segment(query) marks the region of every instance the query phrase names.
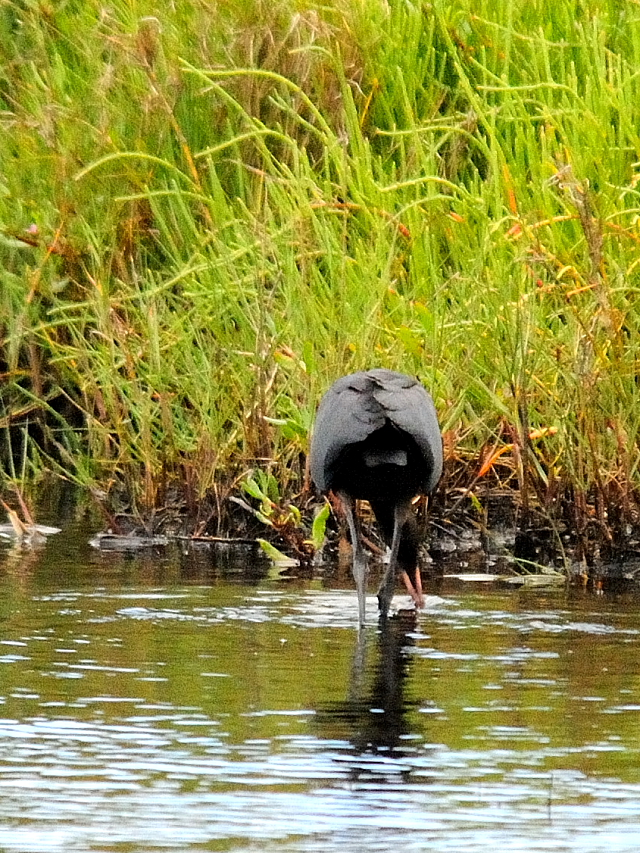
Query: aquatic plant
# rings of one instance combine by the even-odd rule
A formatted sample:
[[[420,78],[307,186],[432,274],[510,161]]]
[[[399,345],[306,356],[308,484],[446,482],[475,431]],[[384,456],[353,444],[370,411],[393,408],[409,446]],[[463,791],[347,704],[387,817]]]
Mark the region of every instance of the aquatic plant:
[[[6,481],[50,470],[98,490],[108,505],[130,504],[141,514],[170,502],[191,512],[195,527],[220,532],[232,524],[228,499],[255,469],[276,477],[284,503],[305,507],[304,457],[316,402],[336,375],[376,364],[417,374],[432,391],[445,431],[449,504],[483,510],[485,490],[504,489],[517,496],[523,521],[537,513],[568,521],[584,542],[631,531],[638,511],[638,214],[640,9],[628,3],[563,0],[551,4],[461,0],[427,3],[263,2],[212,4],[186,0],[178,5],[4,3],[0,11],[0,456]]]

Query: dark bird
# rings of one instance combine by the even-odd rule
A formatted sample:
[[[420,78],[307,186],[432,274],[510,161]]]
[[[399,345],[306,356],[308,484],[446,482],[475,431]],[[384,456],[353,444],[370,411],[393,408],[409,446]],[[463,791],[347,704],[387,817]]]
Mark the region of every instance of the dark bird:
[[[442,440],[433,401],[422,385],[410,376],[385,369],[373,369],[341,377],[331,386],[320,402],[314,427],[310,453],[310,474],[317,487],[323,492],[332,491],[340,500],[347,518],[353,549],[353,573],[357,587],[360,626],[365,622],[365,596],[368,567],[361,540],[355,502],[358,498],[368,500],[386,542],[391,548],[390,560],[377,593],[380,612],[386,618],[394,590],[396,571],[400,572],[406,587],[418,607],[424,606],[418,557],[419,535],[411,501],[418,495],[432,493],[440,478],[443,465]]]

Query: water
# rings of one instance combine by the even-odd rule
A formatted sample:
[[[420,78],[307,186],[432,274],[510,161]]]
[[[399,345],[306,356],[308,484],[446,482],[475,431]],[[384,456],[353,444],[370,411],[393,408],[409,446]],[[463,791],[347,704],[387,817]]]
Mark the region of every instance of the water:
[[[93,552],[88,546],[89,532],[70,520],[64,532],[34,552],[0,544],[0,849],[5,853],[96,851],[330,851],[483,851],[637,851],[640,840],[640,602],[636,595],[596,596],[578,590],[526,591],[456,584],[430,591],[427,609],[418,615],[399,613],[382,633],[375,623],[375,599],[369,601],[370,625],[358,639],[356,597],[346,580],[283,578],[261,566],[245,567],[204,550],[183,554],[172,549],[134,556]]]

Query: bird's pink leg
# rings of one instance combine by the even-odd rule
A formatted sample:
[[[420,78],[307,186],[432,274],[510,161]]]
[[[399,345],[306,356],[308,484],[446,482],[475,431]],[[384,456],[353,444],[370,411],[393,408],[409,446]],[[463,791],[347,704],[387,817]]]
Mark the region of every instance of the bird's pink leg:
[[[407,572],[403,570],[401,574],[401,577],[408,593],[413,600],[417,608],[422,608],[424,605],[424,601],[421,578],[419,567],[416,567],[416,582],[415,587]]]
[[[422,582],[420,569],[419,565],[416,565],[415,574],[415,590],[417,597],[416,604],[418,608],[424,608],[424,600]]]

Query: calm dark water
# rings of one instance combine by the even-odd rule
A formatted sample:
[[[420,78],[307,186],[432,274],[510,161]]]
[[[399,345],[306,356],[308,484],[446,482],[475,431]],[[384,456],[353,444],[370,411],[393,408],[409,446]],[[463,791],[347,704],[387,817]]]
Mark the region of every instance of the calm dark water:
[[[176,548],[135,556],[94,552],[88,545],[89,531],[70,517],[63,532],[36,551],[0,543],[0,849],[5,852],[154,851],[410,851],[637,851],[640,845],[640,598],[632,595],[610,597],[563,590],[527,592],[458,584],[439,588],[422,614],[398,613],[381,632],[375,622],[375,598],[370,601],[371,624],[358,641],[355,594],[327,579],[284,579],[263,567],[247,567],[205,549],[182,553]]]

